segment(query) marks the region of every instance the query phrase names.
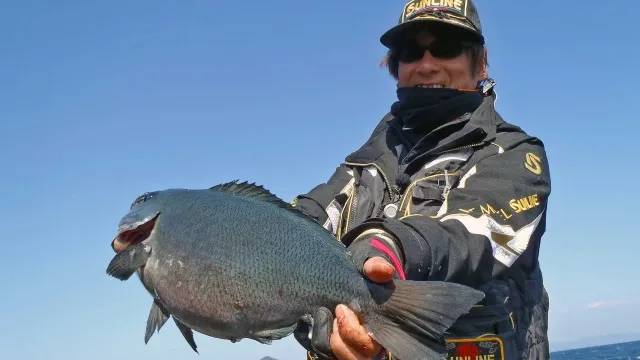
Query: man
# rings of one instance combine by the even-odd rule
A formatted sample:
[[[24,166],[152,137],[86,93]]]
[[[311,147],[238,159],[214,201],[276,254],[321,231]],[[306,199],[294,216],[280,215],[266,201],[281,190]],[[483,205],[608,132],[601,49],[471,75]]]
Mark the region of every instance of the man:
[[[479,16],[472,0],[414,0],[405,5],[398,24],[383,35],[380,40],[389,50],[386,61],[390,73],[397,81],[397,100],[361,148],[348,156],[328,181],[294,200],[297,207],[323,225],[347,246],[357,266],[373,281],[385,283],[395,277],[423,281],[445,281],[461,283],[482,290],[486,295],[483,301],[459,319],[445,334],[448,359],[528,359],[548,359],[547,321],[548,301],[538,263],[540,241],[545,230],[547,202],[550,194],[550,174],[543,142],[502,119],[495,110],[494,82],[487,76],[487,59]],[[393,357],[369,336],[355,314],[340,304],[335,310],[335,320],[329,308],[316,312],[312,326],[301,323],[295,334],[297,340],[307,349],[309,358],[352,360]]]

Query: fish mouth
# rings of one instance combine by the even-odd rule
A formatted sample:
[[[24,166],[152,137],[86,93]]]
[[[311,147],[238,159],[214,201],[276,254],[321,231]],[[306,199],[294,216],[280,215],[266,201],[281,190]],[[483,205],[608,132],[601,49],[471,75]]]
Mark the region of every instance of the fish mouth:
[[[122,251],[131,246],[135,246],[148,238],[155,227],[156,222],[160,213],[159,213],[150,219],[141,223],[136,226],[125,229],[119,232],[114,239],[111,244],[112,249],[117,253]]]

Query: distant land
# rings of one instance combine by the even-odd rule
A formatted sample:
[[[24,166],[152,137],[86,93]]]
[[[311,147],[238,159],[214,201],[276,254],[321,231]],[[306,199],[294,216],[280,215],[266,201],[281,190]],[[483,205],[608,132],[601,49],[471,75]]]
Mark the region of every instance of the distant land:
[[[549,345],[552,352],[577,349],[581,348],[605,345],[627,342],[638,341],[640,340],[640,332],[635,332],[633,333],[607,334],[603,335],[583,338],[577,340],[564,342],[553,342]]]

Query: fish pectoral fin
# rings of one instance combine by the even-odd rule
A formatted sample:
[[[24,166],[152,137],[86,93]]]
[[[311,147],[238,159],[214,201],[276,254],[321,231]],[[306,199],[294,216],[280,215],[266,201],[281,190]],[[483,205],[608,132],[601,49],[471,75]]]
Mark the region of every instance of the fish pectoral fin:
[[[156,330],[158,333],[170,316],[170,314],[162,304],[156,299],[154,299],[147,321],[147,325],[145,335],[145,343],[146,345]]]
[[[129,279],[136,271],[141,266],[145,265],[151,253],[151,246],[141,243],[137,245],[129,247],[115,255],[108,265],[106,272],[109,275],[123,281]]]
[[[176,325],[187,342],[193,350],[197,353],[198,353],[196,344],[193,335],[193,331],[187,326],[178,320],[177,320],[174,315],[173,319]]]
[[[292,334],[297,326],[297,323],[292,326],[278,329],[264,330],[253,334],[253,339],[261,343],[266,344],[270,344],[272,341],[281,339],[288,336]]]

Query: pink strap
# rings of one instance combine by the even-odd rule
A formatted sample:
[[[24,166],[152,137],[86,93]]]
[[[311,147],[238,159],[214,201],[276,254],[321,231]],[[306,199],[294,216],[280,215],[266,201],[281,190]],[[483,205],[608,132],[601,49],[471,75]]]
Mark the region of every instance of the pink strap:
[[[383,243],[375,238],[371,240],[371,245],[377,249],[381,251],[391,258],[394,266],[399,275],[402,280],[407,280],[404,273],[403,268],[400,262],[393,252]]]
[[[402,280],[406,280],[406,278],[403,269],[399,260],[391,250],[383,243],[375,238],[371,240],[371,245],[377,249],[381,251],[390,257],[397,272],[399,276]],[[382,349],[381,354],[380,352],[381,358],[385,357],[387,353],[387,349]]]

